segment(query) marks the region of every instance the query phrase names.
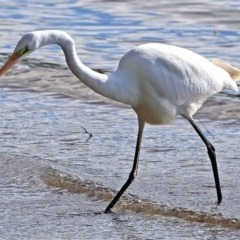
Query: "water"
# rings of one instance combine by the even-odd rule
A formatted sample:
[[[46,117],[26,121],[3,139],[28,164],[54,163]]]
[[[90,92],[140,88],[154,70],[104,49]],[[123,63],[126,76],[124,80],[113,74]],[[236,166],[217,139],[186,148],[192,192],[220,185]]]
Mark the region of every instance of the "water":
[[[48,46],[38,51],[20,63],[1,79],[0,97],[1,101],[0,151],[1,157],[0,180],[0,239],[239,239],[240,235],[239,193],[240,189],[239,170],[239,99],[236,93],[228,92],[222,93],[210,98],[196,116],[207,127],[208,131],[198,122],[204,133],[214,145],[217,151],[219,171],[223,194],[223,204],[216,206],[216,193],[210,164],[205,147],[186,120],[179,118],[170,126],[147,126],[145,130],[137,178],[116,207],[116,214],[95,214],[104,209],[114,194],[126,180],[132,164],[137,131],[137,120],[134,112],[128,107],[103,98],[87,88],[74,77],[66,67],[63,54],[58,46]],[[84,63],[92,68],[110,72],[115,69],[121,56],[129,49],[139,44],[152,41],[173,44],[191,49],[209,58],[217,57],[226,59],[239,67],[239,23],[240,3],[233,1],[160,1],[152,1],[139,4],[139,1],[124,2],[98,1],[74,1],[64,2],[49,0],[37,4],[31,1],[1,1],[0,28],[0,63],[4,62],[24,32],[41,29],[59,29],[67,31],[75,40],[79,55]],[[84,127],[93,137],[85,132]]]

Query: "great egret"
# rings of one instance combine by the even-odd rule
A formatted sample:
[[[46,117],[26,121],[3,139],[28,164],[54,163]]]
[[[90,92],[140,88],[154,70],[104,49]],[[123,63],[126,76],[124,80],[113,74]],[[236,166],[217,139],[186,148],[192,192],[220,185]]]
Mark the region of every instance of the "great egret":
[[[201,138],[207,148],[208,154],[211,161],[218,199],[218,203],[221,203],[222,197],[214,146],[208,141],[194,121],[192,117],[208,97],[225,89],[230,89],[238,91],[236,82],[240,77],[240,70],[223,61],[216,59],[212,62],[197,54],[189,50],[174,46],[156,43],[151,43],[138,46],[126,53],[121,59],[118,67],[116,71],[107,75],[96,72],[84,65],[80,60],[77,55],[73,39],[66,33],[62,31],[52,30],[46,31],[34,31],[23,36],[18,43],[13,53],[0,70],[0,76],[7,72],[14,64],[39,48],[49,44],[56,44],[60,45],[65,55],[67,63],[73,74],[94,91],[105,97],[130,105],[137,114],[139,126],[134,160],[132,169],[126,182],[104,211],[109,213],[123,193],[135,179],[137,172],[140,149],[143,131],[145,123],[158,125],[169,124],[179,115],[187,119]]]

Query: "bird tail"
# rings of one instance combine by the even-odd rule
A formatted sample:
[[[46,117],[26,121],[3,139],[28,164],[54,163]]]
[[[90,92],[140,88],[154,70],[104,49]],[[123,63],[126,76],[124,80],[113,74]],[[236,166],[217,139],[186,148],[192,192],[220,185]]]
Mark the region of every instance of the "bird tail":
[[[234,81],[236,81],[240,80],[240,70],[238,68],[231,66],[231,64],[223,60],[215,58],[215,59],[210,60],[213,64],[223,69],[228,72],[231,77]]]

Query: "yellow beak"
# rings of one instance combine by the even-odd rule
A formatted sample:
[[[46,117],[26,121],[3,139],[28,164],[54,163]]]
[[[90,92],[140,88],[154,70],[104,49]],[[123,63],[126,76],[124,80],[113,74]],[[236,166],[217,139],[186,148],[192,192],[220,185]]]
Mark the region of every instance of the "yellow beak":
[[[21,55],[20,52],[22,51],[18,51],[18,52],[13,53],[9,58],[7,62],[4,64],[0,70],[0,77],[6,73],[10,68],[16,64],[18,60]]]

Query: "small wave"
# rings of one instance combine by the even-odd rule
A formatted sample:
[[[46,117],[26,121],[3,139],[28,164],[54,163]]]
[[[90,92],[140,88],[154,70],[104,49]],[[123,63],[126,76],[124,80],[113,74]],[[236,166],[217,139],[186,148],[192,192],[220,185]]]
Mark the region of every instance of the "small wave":
[[[141,199],[136,196],[128,194],[125,194],[118,202],[115,208],[121,211],[132,211],[149,215],[158,215],[171,217],[175,217],[183,219],[187,221],[201,223],[211,224],[218,225],[223,227],[230,228],[240,229],[240,220],[231,218],[226,218],[220,214],[211,214],[180,208],[176,208],[165,205],[160,205],[160,204]],[[59,171],[48,166],[43,172],[41,176],[42,181],[49,186],[61,188],[66,189],[71,192],[81,194],[86,194],[90,197],[94,197],[98,199],[103,201],[110,202],[116,193],[116,191],[110,189],[99,185],[97,183],[89,181],[78,179],[80,178],[75,178],[68,174]]]

